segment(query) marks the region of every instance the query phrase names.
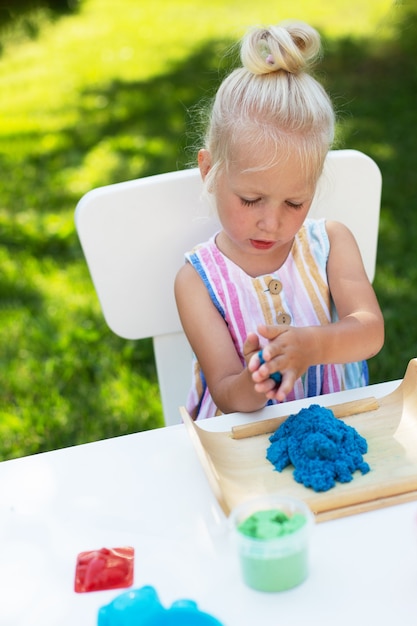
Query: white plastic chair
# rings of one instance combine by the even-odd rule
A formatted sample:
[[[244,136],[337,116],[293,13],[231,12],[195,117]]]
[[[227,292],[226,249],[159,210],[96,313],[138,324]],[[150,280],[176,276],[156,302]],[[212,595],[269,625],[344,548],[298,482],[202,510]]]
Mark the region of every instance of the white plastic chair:
[[[195,168],[110,185],[90,191],[78,203],[75,216],[77,231],[106,322],[114,333],[126,339],[138,339],[152,337],[165,422],[168,426],[180,422],[179,406],[184,404],[191,381],[191,349],[182,330],[175,303],[173,288],[175,275],[184,261],[184,253],[197,243],[206,240],[219,226],[215,217],[209,215],[211,210],[201,197],[202,187],[199,171]],[[310,216],[325,217],[343,222],[352,230],[358,242],[369,278],[373,280],[375,270],[382,180],[380,170],[372,159],[360,152],[351,149],[329,152]]]

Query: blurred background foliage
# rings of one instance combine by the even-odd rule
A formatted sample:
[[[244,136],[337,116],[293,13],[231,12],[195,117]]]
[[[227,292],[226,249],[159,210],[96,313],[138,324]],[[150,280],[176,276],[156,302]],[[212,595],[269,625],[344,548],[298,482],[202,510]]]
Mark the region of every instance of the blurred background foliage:
[[[191,163],[200,141],[196,106],[210,98],[235,58],[230,47],[252,23],[273,23],[289,16],[307,20],[323,34],[324,57],[317,74],[331,94],[339,115],[337,147],[361,149],[376,160],[384,177],[377,269],[374,285],[386,319],[386,346],[370,363],[371,382],[402,378],[409,360],[417,355],[417,333],[415,323],[417,272],[415,246],[417,241],[416,178],[417,9],[414,2],[336,0],[324,8],[309,0],[294,0],[290,8],[259,7],[246,0],[199,2],[192,0],[160,0],[153,4],[129,0],[0,0],[0,460],[160,426],[163,422],[150,341],[126,341],[113,336],[104,323],[75,232],[73,214],[81,195],[96,186],[181,168]]]

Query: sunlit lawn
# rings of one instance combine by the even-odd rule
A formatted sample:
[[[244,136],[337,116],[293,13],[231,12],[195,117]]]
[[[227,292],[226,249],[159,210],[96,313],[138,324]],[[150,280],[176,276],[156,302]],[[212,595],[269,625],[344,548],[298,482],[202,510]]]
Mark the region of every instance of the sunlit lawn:
[[[416,54],[416,17],[409,13],[403,27],[404,9],[382,0],[322,3],[302,1],[287,3],[224,2],[164,1],[155,2],[84,0],[78,13],[51,19],[44,11],[27,16],[11,31],[0,33],[4,48],[0,63],[0,410],[1,459],[149,428],[163,424],[150,342],[127,342],[112,335],[103,321],[74,229],[73,212],[78,199],[92,187],[183,167],[194,157],[189,148],[198,143],[191,112],[197,103],[212,95],[232,57],[230,47],[252,23],[273,23],[283,18],[295,17],[309,21],[325,34],[325,56],[319,72],[340,113],[340,147],[359,148],[374,157],[383,171],[384,187],[378,264],[375,285],[387,322],[386,348],[370,364],[372,381],[402,377],[408,360],[416,355],[417,335],[414,325],[416,270],[414,246],[417,239],[414,174],[417,115],[414,105],[417,78],[413,60]]]

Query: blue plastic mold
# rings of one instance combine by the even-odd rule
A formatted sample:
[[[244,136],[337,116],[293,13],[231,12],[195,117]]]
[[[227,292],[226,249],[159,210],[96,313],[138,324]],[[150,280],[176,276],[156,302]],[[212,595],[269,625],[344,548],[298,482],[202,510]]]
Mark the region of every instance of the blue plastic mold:
[[[99,609],[98,618],[98,626],[223,626],[220,622],[209,614],[200,611],[194,601],[186,599],[175,601],[168,610],[162,606],[155,590],[152,586],[145,586],[138,589],[133,589],[119,595],[112,601]]]

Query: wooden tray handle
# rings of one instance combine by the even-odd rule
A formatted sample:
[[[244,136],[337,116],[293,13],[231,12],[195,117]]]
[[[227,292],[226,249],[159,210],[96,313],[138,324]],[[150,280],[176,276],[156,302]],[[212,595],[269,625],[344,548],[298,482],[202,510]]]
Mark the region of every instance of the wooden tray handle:
[[[231,436],[235,439],[242,439],[259,435],[272,433],[290,416],[286,415],[280,417],[234,426],[231,430]],[[326,408],[332,410],[335,417],[339,418],[343,418],[358,414],[375,410],[379,408],[379,404],[376,398],[371,397],[338,404]]]

